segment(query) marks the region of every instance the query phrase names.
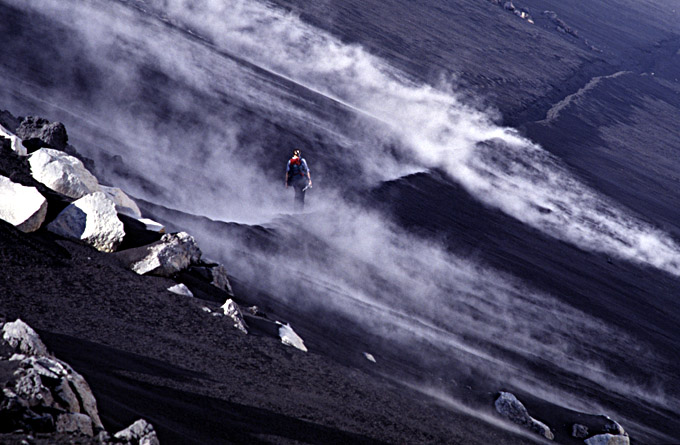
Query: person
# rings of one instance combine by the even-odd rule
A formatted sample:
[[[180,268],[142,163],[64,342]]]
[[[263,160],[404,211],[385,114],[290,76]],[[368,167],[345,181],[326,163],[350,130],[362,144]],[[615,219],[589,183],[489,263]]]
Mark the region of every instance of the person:
[[[292,158],[288,160],[286,168],[286,174],[285,185],[287,189],[291,185],[295,190],[295,202],[296,208],[301,209],[304,207],[305,192],[312,186],[311,174],[309,168],[305,159],[301,157],[301,151],[298,149],[294,149]]]

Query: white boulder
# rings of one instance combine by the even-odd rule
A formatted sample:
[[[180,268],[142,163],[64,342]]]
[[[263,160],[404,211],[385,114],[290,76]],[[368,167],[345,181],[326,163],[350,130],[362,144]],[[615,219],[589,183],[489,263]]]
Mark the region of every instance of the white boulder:
[[[0,126],[0,137],[4,137],[11,140],[11,147],[14,152],[21,156],[27,156],[27,149],[25,148],[21,139],[1,125]]]
[[[193,237],[185,232],[181,232],[174,234],[165,234],[159,242],[153,244],[147,248],[145,254],[142,258],[131,265],[132,270],[141,275],[149,273],[164,276],[169,276],[186,268],[193,263],[198,263],[201,257],[201,253]]]
[[[45,218],[47,211],[47,201],[43,195],[39,193],[35,187],[30,187],[15,183],[8,178],[0,175],[0,219],[4,220],[15,226],[20,230],[24,232],[32,232],[40,228]]]
[[[126,445],[159,445],[159,441],[153,426],[143,419],[139,419],[127,428],[116,433],[114,436],[118,441]]]
[[[192,297],[194,296],[190,289],[185,285],[182,283],[180,283],[175,285],[168,288],[168,291],[182,296]]]
[[[630,441],[629,436],[625,435],[615,435],[607,433],[594,436],[585,440],[586,445],[630,445]]]
[[[48,350],[37,334],[32,328],[20,319],[15,320],[17,321],[5,323],[2,328],[3,338],[11,347],[26,355],[48,355]]]
[[[101,191],[107,194],[115,204],[117,211],[122,214],[138,219],[142,217],[141,212],[137,204],[120,188],[104,186],[100,185],[99,187]]]
[[[282,342],[287,345],[292,346],[296,348],[305,352],[308,351],[302,339],[292,328],[289,323],[285,325],[280,322],[276,322],[279,326],[279,336]]]
[[[54,149],[42,148],[31,154],[29,160],[32,174],[35,179],[55,191],[72,198],[77,199],[100,190],[100,186],[96,177],[88,171],[80,160],[61,151]]]
[[[100,251],[107,252],[113,252],[122,241],[125,235],[123,223],[118,218],[114,203],[102,192],[96,192],[85,196],[75,201],[63,210],[54,221],[47,226],[48,230],[56,234],[66,237],[83,240]]]
[[[239,306],[231,299],[227,299],[223,306],[221,308],[226,316],[230,317],[233,322],[234,327],[246,334],[248,333],[245,321],[244,321],[242,313]]]

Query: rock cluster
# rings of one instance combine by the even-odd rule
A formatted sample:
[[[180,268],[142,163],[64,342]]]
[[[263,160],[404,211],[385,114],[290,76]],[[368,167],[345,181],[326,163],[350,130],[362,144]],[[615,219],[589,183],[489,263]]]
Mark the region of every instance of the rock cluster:
[[[0,395],[0,432],[10,432],[20,429],[26,432],[55,432],[92,437],[96,436],[101,444],[159,444],[152,427],[142,420],[136,422],[130,427],[118,433],[112,438],[104,429],[99,416],[95,398],[85,379],[70,366],[50,354],[36,332],[22,320],[2,324],[2,341],[0,341],[0,360],[3,391]]]

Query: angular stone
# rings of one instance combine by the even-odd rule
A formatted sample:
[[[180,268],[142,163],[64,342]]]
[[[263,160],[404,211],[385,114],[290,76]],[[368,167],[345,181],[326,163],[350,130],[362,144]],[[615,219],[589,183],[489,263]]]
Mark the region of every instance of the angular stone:
[[[234,327],[246,334],[248,333],[248,331],[240,308],[232,299],[228,299],[221,307],[225,315],[229,317],[233,322]]]
[[[594,436],[585,440],[586,445],[630,445],[630,438],[626,435],[615,435],[607,433]]]
[[[84,414],[76,413],[66,413],[58,415],[56,423],[56,431],[62,433],[72,433],[85,435],[91,437],[94,435],[93,426],[90,417]]]
[[[15,320],[17,321],[5,323],[2,328],[3,338],[10,346],[27,355],[48,355],[47,348],[34,330],[20,319]]]
[[[137,219],[141,218],[141,212],[135,201],[130,198],[121,188],[104,186],[100,185],[100,190],[105,193],[114,203],[118,212]]]
[[[175,285],[168,288],[168,291],[176,294],[179,295],[190,297],[194,296],[187,286],[181,283]]]
[[[0,137],[5,137],[11,141],[11,149],[16,153],[21,156],[27,156],[28,153],[26,149],[23,144],[23,141],[12,132],[10,131],[2,125],[0,125]]]
[[[47,199],[34,187],[29,187],[18,184],[3,176],[0,176],[0,219],[5,220],[19,229],[24,232],[32,232],[40,228],[45,218],[47,211]]]
[[[501,392],[495,403],[496,410],[502,415],[506,417],[514,423],[528,428],[540,435],[550,440],[554,440],[554,435],[548,426],[530,416],[526,408],[512,393],[505,392]]]
[[[102,192],[95,192],[77,200],[64,209],[47,227],[49,231],[65,237],[83,240],[97,249],[104,252],[113,252],[123,240],[125,234],[123,224],[117,216],[114,203]]]
[[[131,269],[140,275],[147,274],[152,274],[164,276],[169,276],[187,268],[191,263],[197,263],[200,259],[201,253],[193,237],[185,232],[180,232],[176,234],[164,234],[160,241],[145,248],[143,257],[132,264]]]
[[[64,125],[59,122],[51,122],[43,118],[32,116],[27,116],[21,123],[16,131],[17,135],[28,143],[36,148],[43,147],[49,147],[64,151],[68,142],[68,136]]]
[[[222,265],[218,264],[218,265],[209,269],[211,273],[212,277],[211,284],[220,289],[226,291],[230,295],[234,295],[231,285],[229,281],[227,271]]]
[[[29,161],[33,177],[38,181],[44,184],[51,189],[57,192],[72,198],[77,199],[100,190],[97,178],[88,171],[80,160],[61,151],[47,148],[42,148],[29,156]]]
[[[127,428],[114,434],[115,438],[127,445],[160,445],[153,426],[143,419],[139,419]]]
[[[279,325],[279,336],[282,342],[287,345],[292,346],[296,348],[305,352],[308,352],[303,340],[292,328],[289,323],[285,325],[279,322],[275,322]]]

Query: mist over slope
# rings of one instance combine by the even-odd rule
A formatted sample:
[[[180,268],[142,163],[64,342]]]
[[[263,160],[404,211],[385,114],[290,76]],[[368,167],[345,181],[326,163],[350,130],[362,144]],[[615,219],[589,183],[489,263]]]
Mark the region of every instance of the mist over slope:
[[[637,95],[661,95],[669,113],[678,113],[676,74],[678,38],[672,19],[657,21],[670,6],[660,2],[641,10],[624,1],[619,6],[639,18],[616,21],[625,30],[611,37],[601,32],[576,9],[551,2],[525,2],[539,18],[543,9],[553,9],[604,52],[598,53],[546,26],[531,26],[488,1],[454,6],[422,5],[411,13],[400,2],[389,2],[381,14],[374,4],[304,5],[281,1],[285,9],[261,2],[45,1],[31,3],[3,1],[3,34],[13,36],[2,49],[3,105],[20,113],[43,114],[66,122],[75,145],[95,160],[103,176],[145,201],[162,217],[168,208],[221,221],[263,225],[275,240],[273,249],[256,240],[235,236],[223,226],[185,216],[186,228],[198,235],[209,253],[229,263],[233,274],[263,303],[296,320],[318,349],[352,351],[356,337],[384,363],[378,372],[444,398],[487,419],[490,408],[484,395],[507,386],[569,409],[611,413],[647,443],[670,440],[680,428],[671,414],[680,408],[676,364],[680,253],[673,184],[674,163],[663,156],[643,168],[663,184],[657,188],[646,179],[636,193],[613,174],[599,175],[624,153],[607,153],[626,127],[635,139],[652,106],[611,118],[609,133],[581,117],[581,105],[597,117],[612,104],[603,96],[588,100],[612,81],[630,91],[647,82],[652,61],[627,62],[636,53],[624,40],[671,55],[664,78]],[[291,198],[282,187],[284,161],[292,147],[302,147],[316,180],[306,215],[289,215]],[[605,79],[573,99],[595,73]],[[665,188],[670,192],[648,211],[647,202]],[[327,338],[325,321],[342,320],[329,328],[338,339]],[[501,122],[519,125],[540,144]],[[676,137],[669,126],[655,140]],[[602,16],[610,10],[596,5],[589,13]],[[678,144],[669,143],[665,153],[677,153]],[[658,105],[659,100],[640,98],[640,102]],[[617,186],[597,188],[608,179]]]

